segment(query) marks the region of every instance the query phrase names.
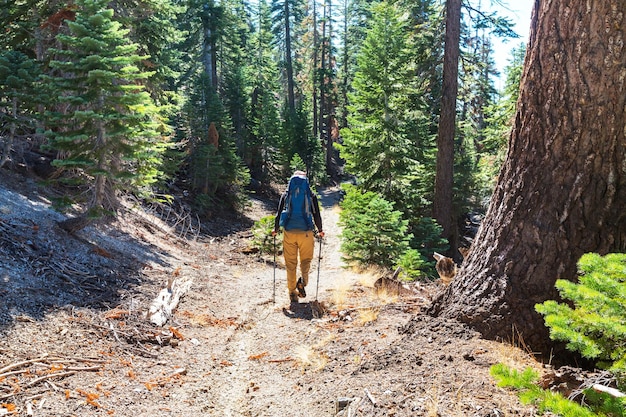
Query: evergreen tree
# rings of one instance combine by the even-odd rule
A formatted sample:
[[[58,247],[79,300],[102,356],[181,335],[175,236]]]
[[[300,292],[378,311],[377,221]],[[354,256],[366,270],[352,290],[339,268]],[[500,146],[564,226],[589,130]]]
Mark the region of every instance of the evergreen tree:
[[[3,29],[0,33],[0,49],[16,51],[23,53],[31,58],[42,59],[44,50],[49,43],[54,41],[53,37],[45,36],[49,33],[55,33],[60,27],[64,19],[73,18],[75,11],[75,6],[70,4],[63,0],[0,0],[0,21],[3,25]]]
[[[191,187],[194,192],[196,206],[206,215],[224,209],[236,207],[243,202],[242,188],[249,183],[249,173],[242,165],[237,153],[233,138],[233,129],[228,115],[219,97],[212,87],[206,73],[201,73],[192,86],[194,89],[183,107],[183,125],[187,128],[178,134],[184,137],[187,143],[188,161],[188,177]]]
[[[400,258],[409,248],[409,241],[412,236],[407,233],[408,221],[402,219],[402,212],[393,209],[393,204],[373,192],[362,192],[356,187],[349,185],[346,189],[346,195],[341,205],[340,219],[339,223],[342,227],[342,242],[341,247],[342,257],[346,262],[356,264],[360,266],[377,265],[390,268],[396,264]]]
[[[40,68],[36,61],[19,52],[11,51],[0,54],[0,126],[4,126],[8,130],[0,136],[0,168],[9,160],[13,145],[18,138],[32,132],[35,127],[35,109],[37,104],[42,102],[43,97],[40,79]]]
[[[248,142],[244,150],[244,159],[251,172],[252,177],[263,182],[273,178],[278,178],[278,172],[273,169],[279,142],[280,129],[279,108],[279,103],[276,99],[278,88],[278,69],[275,52],[272,46],[273,36],[271,32],[271,18],[269,6],[262,0],[258,4],[258,25],[252,44],[256,46],[256,51],[253,55],[252,73],[253,85],[251,102],[250,123],[251,134]]]
[[[90,192],[86,215],[74,222],[64,224],[68,229],[75,230],[85,226],[88,222],[88,216],[99,214],[101,210],[112,212],[118,208],[118,194],[119,189],[137,192],[157,179],[161,153],[165,147],[162,130],[164,126],[159,123],[159,110],[141,84],[151,73],[139,71],[138,64],[147,57],[136,54],[137,45],[129,42],[127,38],[128,31],[113,19],[113,10],[107,8],[108,2],[104,0],[81,0],[76,3],[77,9],[76,20],[68,23],[70,34],[58,34],[57,39],[64,49],[54,49],[55,59],[49,63],[54,71],[48,79],[59,100],[49,113],[51,125],[55,127],[50,133],[50,145],[63,156],[54,162],[57,166],[84,172]]]
[[[246,152],[247,143],[250,135],[248,118],[250,109],[250,93],[252,85],[251,74],[251,68],[252,60],[248,58],[251,54],[250,33],[250,18],[245,6],[245,2],[241,0],[229,0],[223,2],[224,12],[224,35],[220,39],[220,49],[219,72],[221,76],[220,90],[225,106],[228,110],[233,127],[233,133],[238,154],[243,157]]]
[[[386,199],[398,202],[402,200],[403,191],[411,175],[412,167],[416,165],[409,127],[414,128],[413,121],[414,114],[406,111],[413,107],[409,100],[415,92],[415,80],[412,72],[408,38],[407,21],[400,19],[400,12],[394,5],[384,2],[374,6],[372,13],[373,19],[361,52],[358,57],[358,67],[353,84],[354,92],[350,97],[351,103],[349,121],[350,128],[342,130],[344,143],[339,147],[346,162],[346,168],[358,177],[364,190],[380,193]]]
[[[626,254],[609,254],[603,257],[593,253],[587,253],[580,258],[578,265],[581,274],[578,283],[560,279],[556,281],[556,286],[562,298],[569,301],[570,305],[551,300],[536,305],[535,309],[545,317],[546,324],[550,329],[550,337],[554,340],[566,341],[568,349],[581,353],[584,357],[596,360],[601,368],[608,369],[619,376],[622,384],[626,375],[626,347],[624,343],[626,333]]]
[[[505,84],[498,100],[485,108],[485,119],[486,125],[483,132],[482,148],[479,156],[478,167],[476,172],[478,189],[476,195],[481,205],[486,207],[495,185],[496,179],[505,157],[508,138],[513,123],[519,91],[524,58],[526,50],[525,44],[520,44],[518,48],[514,49],[509,64],[505,69]]]
[[[481,153],[484,147],[487,109],[495,103],[497,93],[493,81],[494,76],[498,74],[492,57],[493,53],[489,39],[483,30],[476,30],[475,36],[468,36],[467,44],[471,45],[472,49],[463,53],[463,63],[460,67],[460,78],[458,100],[459,113],[457,123],[459,127],[454,142],[454,194],[453,215],[455,220],[468,211],[484,209],[479,198],[481,184],[478,183],[479,178],[476,174]]]
[[[294,34],[295,28],[299,26],[304,17],[304,6],[302,0],[273,0],[271,6],[275,24],[273,29],[277,40],[282,57],[281,66],[284,71],[284,84],[287,100],[287,111],[291,114],[290,118],[296,113],[296,90],[298,90],[295,77],[297,70],[295,67],[294,51],[296,49],[297,38]]]
[[[122,26],[129,29],[129,38],[138,45],[138,53],[150,57],[142,61],[142,65],[153,73],[145,83],[147,91],[161,103],[166,104],[177,100],[172,94],[184,52],[174,46],[182,40],[182,33],[176,25],[178,15],[182,13],[183,8],[176,5],[177,0],[140,0],[131,2],[121,1],[116,1],[114,5],[116,20],[120,22]]]

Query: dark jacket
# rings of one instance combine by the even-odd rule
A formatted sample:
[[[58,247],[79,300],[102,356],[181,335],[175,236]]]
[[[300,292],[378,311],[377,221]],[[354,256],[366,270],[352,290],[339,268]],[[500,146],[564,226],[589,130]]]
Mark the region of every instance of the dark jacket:
[[[311,193],[311,201],[312,199],[311,209],[313,220],[318,232],[323,232],[319,203],[317,197],[314,193]],[[278,232],[280,227],[280,220],[281,212],[284,210],[286,202],[287,192],[286,190],[281,196],[277,212],[275,219],[274,231]]]

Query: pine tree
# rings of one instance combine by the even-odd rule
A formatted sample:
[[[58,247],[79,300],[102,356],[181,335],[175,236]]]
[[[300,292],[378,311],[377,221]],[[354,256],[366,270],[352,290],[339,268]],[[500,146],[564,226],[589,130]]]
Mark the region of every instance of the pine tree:
[[[188,172],[191,188],[194,192],[196,206],[202,212],[207,215],[215,211],[238,206],[243,200],[241,189],[249,183],[249,175],[237,154],[233,138],[233,130],[228,114],[216,92],[212,88],[206,74],[202,72],[191,87],[193,89],[182,109],[184,130],[178,133],[187,139],[188,164]]]
[[[107,8],[108,0],[81,0],[76,3],[77,9],[76,20],[68,23],[70,34],[58,34],[57,39],[64,49],[54,49],[55,59],[49,63],[53,71],[48,79],[59,100],[49,113],[50,122],[55,128],[49,132],[51,147],[60,152],[61,158],[54,161],[54,165],[84,173],[79,177],[85,179],[90,192],[86,213],[73,222],[64,224],[68,230],[77,230],[88,224],[89,217],[106,212],[113,212],[119,208],[118,191],[123,190],[138,192],[156,180],[159,174],[160,156],[165,147],[163,136],[163,126],[159,121],[159,110],[141,84],[150,74],[139,69],[138,64],[147,57],[137,55],[137,45],[127,41],[128,30],[122,29],[119,23],[113,20],[113,10]]]
[[[413,166],[416,165],[409,127],[414,128],[413,117],[418,116],[406,110],[414,107],[410,100],[415,92],[415,80],[411,68],[411,57],[409,49],[407,22],[400,19],[400,11],[394,6],[384,2],[375,6],[372,12],[373,19],[361,52],[358,57],[358,68],[353,83],[354,93],[350,96],[351,106],[351,114],[348,119],[350,128],[342,130],[344,142],[340,147],[347,169],[358,177],[364,189],[377,192],[390,201],[400,201]]]
[[[33,131],[35,126],[35,106],[43,101],[40,79],[40,68],[36,61],[19,52],[11,51],[0,54],[0,125],[8,127],[7,133],[2,135],[0,141],[0,169],[9,160],[14,143],[22,133]]]
[[[272,46],[273,37],[271,31],[271,18],[269,6],[262,0],[258,2],[258,26],[252,44],[256,46],[252,64],[253,82],[250,117],[251,135],[244,151],[244,159],[251,172],[252,177],[263,182],[272,178],[278,178],[278,172],[273,168],[279,143],[280,125],[278,108],[280,103],[275,99],[278,89],[278,69],[275,52]]]
[[[486,124],[483,133],[482,149],[480,153],[476,175],[478,188],[476,192],[476,196],[481,205],[486,207],[493,190],[499,172],[506,154],[508,137],[512,127],[519,91],[524,58],[526,50],[526,45],[522,44],[513,51],[509,63],[505,69],[505,82],[503,90],[495,103],[485,108],[485,120]]]
[[[592,252],[582,256],[577,264],[581,273],[578,284],[565,280],[556,280],[556,286],[562,298],[569,301],[570,305],[550,300],[535,306],[536,310],[544,316],[546,324],[550,329],[550,336],[553,340],[566,341],[568,349],[579,352],[586,358],[598,360],[601,368],[609,369],[623,378],[626,374],[626,347],[624,343],[626,336],[626,254],[609,254],[603,257]]]
[[[346,195],[341,205],[340,219],[339,223],[342,227],[342,242],[341,247],[342,257],[346,262],[356,264],[360,266],[377,265],[390,268],[396,264],[400,258],[409,248],[409,241],[412,236],[407,233],[408,220],[402,220],[402,213],[394,209],[392,203],[382,198],[374,192],[362,192],[354,186],[347,186]]]

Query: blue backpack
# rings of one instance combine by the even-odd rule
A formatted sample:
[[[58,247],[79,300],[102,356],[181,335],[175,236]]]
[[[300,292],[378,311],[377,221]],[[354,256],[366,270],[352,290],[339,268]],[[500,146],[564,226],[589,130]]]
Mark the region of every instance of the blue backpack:
[[[284,210],[281,213],[279,225],[286,230],[313,230],[312,205],[312,193],[308,181],[306,177],[295,176],[290,179],[288,187]]]

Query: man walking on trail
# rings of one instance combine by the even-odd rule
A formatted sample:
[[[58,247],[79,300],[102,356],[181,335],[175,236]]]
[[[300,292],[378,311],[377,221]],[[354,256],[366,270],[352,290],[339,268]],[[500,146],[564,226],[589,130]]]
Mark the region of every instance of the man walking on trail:
[[[306,174],[302,171],[295,171],[290,180],[287,190],[282,194],[279,204],[272,236],[276,235],[282,226],[284,231],[283,236],[283,252],[287,275],[287,284],[290,301],[294,303],[298,303],[298,297],[306,297],[305,288],[308,284],[309,272],[314,253],[315,229],[319,238],[324,236],[318,200],[310,188]],[[301,277],[296,280],[298,257],[300,258],[300,267]]]

